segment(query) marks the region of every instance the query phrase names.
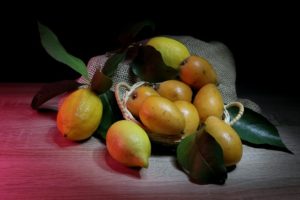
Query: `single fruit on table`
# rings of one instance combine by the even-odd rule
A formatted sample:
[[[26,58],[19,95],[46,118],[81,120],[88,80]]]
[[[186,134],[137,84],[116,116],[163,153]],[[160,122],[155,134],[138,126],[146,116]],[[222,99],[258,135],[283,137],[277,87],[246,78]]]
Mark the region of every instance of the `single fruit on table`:
[[[88,87],[83,89],[79,89],[75,91],[68,96],[64,99],[62,104],[59,108],[57,119],[57,126],[60,132],[67,138],[73,141],[79,141],[84,140],[88,138],[92,135],[99,125],[102,117],[103,107],[102,103],[99,97],[92,91]]]
[[[140,116],[139,115],[139,111],[142,104],[148,96],[159,96],[159,94],[149,85],[144,85],[139,87],[129,96],[129,97],[126,103],[126,105],[129,111],[136,117]]]
[[[168,99],[172,101],[182,100],[186,101],[191,102],[192,98],[192,89],[186,84],[180,81],[176,80],[169,80],[156,84],[156,86],[155,87],[159,95]]]
[[[154,48],[158,51],[159,51],[165,64],[175,69],[179,68],[181,62],[185,59],[190,56],[190,55],[189,51],[185,45],[178,41],[174,39],[168,37],[164,37],[160,36],[161,37],[155,37],[150,39],[150,40],[145,44],[151,46]]]
[[[149,159],[151,152],[151,146],[150,141],[146,132],[140,126],[135,123],[131,121],[125,120],[120,120],[111,125],[107,132],[106,141],[107,148],[109,153],[114,159],[123,164],[130,167],[143,167],[148,168]]]
[[[207,84],[201,88],[197,93],[194,99],[193,103],[197,109],[197,110],[199,114],[200,121],[204,122],[208,116],[215,116],[219,118],[222,118],[224,110],[224,104],[222,96],[215,84]]]
[[[196,108],[192,103],[185,101],[181,101],[180,99],[179,101],[175,101],[174,103],[181,112],[183,114],[185,121],[185,127],[183,133],[184,133],[183,137],[185,137],[196,132],[200,124],[200,121],[197,109]]]
[[[170,136],[171,135],[175,136],[178,135],[182,135],[185,125],[184,117],[180,111],[173,102],[163,97],[157,96],[149,96],[144,102],[141,107],[139,114],[140,119],[145,127],[149,129],[153,133]]]
[[[193,55],[184,60],[181,65],[179,75],[181,80],[192,87],[198,89],[209,83],[217,84],[217,76],[215,71],[210,63],[205,59],[199,56],[195,56]]]
[[[209,116],[205,122],[205,129],[218,143],[221,147],[223,151],[224,163],[227,166],[231,166],[236,164],[240,161],[242,157],[243,149],[241,140],[239,136],[233,128],[220,119],[214,116]]]

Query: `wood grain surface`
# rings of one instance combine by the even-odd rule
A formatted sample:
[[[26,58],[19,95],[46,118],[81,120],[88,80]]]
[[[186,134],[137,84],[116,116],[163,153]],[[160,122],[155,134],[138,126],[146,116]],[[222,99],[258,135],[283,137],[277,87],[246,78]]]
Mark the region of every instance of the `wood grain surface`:
[[[38,112],[30,108],[31,100],[36,91],[40,88],[42,84],[5,84],[1,83],[0,89],[0,199],[6,200],[31,199],[160,199],[300,199],[300,147],[299,102],[294,101],[284,104],[285,98],[270,101],[265,97],[258,97],[257,100],[265,111],[276,123],[283,141],[294,154],[290,154],[278,151],[255,148],[244,145],[244,152],[242,160],[234,170],[229,173],[225,185],[200,185],[192,183],[184,173],[177,168],[174,156],[168,154],[156,155],[151,155],[149,168],[140,170],[128,168],[119,164],[110,157],[103,142],[94,137],[84,143],[76,143],[68,141],[60,135],[56,127],[56,112]]]

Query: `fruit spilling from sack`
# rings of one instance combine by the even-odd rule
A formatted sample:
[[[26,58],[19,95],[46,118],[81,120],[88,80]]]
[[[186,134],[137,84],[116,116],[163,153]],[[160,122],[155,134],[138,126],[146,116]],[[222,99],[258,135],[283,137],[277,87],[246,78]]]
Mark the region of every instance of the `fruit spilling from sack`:
[[[53,32],[44,25],[39,24],[42,44],[49,54],[55,59],[68,65],[82,75],[83,82],[71,81],[63,81],[45,86],[34,96],[31,106],[35,109],[39,109],[48,100],[65,92],[71,92],[62,100],[58,109],[57,120],[57,127],[60,133],[67,139],[74,141],[86,141],[93,135],[105,139],[107,149],[112,158],[121,164],[130,167],[147,168],[150,164],[151,149],[158,144],[171,149],[176,148],[176,159],[181,169],[196,183],[205,184],[210,183],[223,184],[227,176],[227,168],[238,164],[242,158],[243,152],[242,140],[256,145],[267,144],[271,147],[285,151],[290,152],[282,142],[276,127],[260,114],[246,108],[239,102],[230,102],[224,106],[223,96],[218,86],[218,77],[213,65],[201,55],[192,55],[184,44],[170,37],[153,37],[145,42],[133,43],[111,54],[101,69],[86,68],[84,62],[66,52]],[[125,75],[135,76],[130,86],[127,82],[129,77],[116,81],[112,78],[118,75],[118,70],[125,71]],[[129,71],[123,69],[121,64],[128,57],[131,61]]]
[[[234,165],[240,161],[242,153],[241,139],[231,126],[223,122],[224,116],[224,104],[222,96],[217,86],[217,77],[212,65],[207,60],[202,57],[189,54],[187,49],[184,45],[173,39],[164,37],[157,37],[149,40],[145,45],[150,45],[157,49],[161,54],[165,62],[172,63],[171,59],[175,57],[181,59],[180,62],[176,61],[179,66],[172,65],[171,67],[177,69],[180,76],[176,79],[172,80],[166,80],[162,82],[156,83],[145,82],[141,81],[131,86],[124,82],[117,83],[115,87],[115,92],[119,107],[123,114],[124,118],[134,122],[144,129],[151,141],[157,143],[168,146],[178,145],[185,137],[197,133],[202,125],[206,124],[208,132],[222,145],[225,163],[226,166]],[[217,123],[213,120],[207,120],[210,116],[220,120]],[[217,124],[218,129],[211,129],[212,124]],[[175,54],[172,54],[172,49],[175,49]],[[231,152],[236,152],[235,156]]]

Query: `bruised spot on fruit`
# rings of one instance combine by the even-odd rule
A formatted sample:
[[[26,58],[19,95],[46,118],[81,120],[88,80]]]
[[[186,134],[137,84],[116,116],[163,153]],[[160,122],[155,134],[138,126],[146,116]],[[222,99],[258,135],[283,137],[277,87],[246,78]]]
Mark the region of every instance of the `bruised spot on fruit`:
[[[131,96],[131,97],[133,100],[137,98],[138,95],[135,91]]]
[[[155,89],[153,90],[157,90],[155,91],[159,90],[160,86],[160,84],[154,84],[153,88]]]
[[[185,65],[188,61],[187,60],[189,59],[185,59],[180,63],[180,67],[181,65]]]

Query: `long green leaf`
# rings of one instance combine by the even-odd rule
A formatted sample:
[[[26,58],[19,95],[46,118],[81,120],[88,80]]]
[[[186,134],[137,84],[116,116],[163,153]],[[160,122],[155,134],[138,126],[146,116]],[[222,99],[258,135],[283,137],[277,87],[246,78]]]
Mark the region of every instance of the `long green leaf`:
[[[198,132],[187,137],[183,139],[180,143],[177,148],[177,158],[178,162],[183,169],[188,175],[193,182],[201,184],[207,184],[211,183],[218,184],[224,184],[227,177],[227,171],[224,163],[222,150],[220,146],[211,135],[204,131],[204,126]]]
[[[44,25],[40,23],[38,23],[41,40],[42,45],[49,55],[53,57],[54,59],[67,65],[82,75],[87,79],[88,79],[88,74],[86,66],[82,60],[73,56],[66,51],[59,41],[57,37],[49,28]]]
[[[240,120],[237,121],[233,126],[233,127],[237,132],[243,141],[245,141],[253,144],[262,145],[266,144],[269,145],[281,148],[283,150],[288,150],[285,145],[282,141],[280,137],[279,133],[276,127],[267,119],[258,113],[255,112],[247,108],[246,107],[243,115]],[[231,116],[236,116],[236,115],[238,111],[236,108],[232,107],[228,109],[228,110]]]

